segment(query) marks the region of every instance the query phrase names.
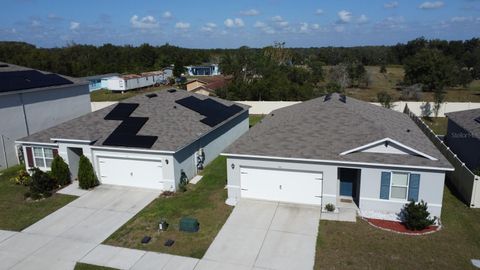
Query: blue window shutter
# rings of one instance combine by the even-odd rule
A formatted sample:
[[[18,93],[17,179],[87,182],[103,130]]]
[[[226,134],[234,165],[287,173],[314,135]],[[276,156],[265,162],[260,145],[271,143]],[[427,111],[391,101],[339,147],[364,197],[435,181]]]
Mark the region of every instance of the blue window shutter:
[[[420,174],[410,174],[409,188],[408,193],[408,200],[417,202],[418,200],[419,193],[420,179]]]
[[[382,172],[381,175],[381,180],[380,195],[380,199],[389,199],[390,183],[391,173],[389,172]]]

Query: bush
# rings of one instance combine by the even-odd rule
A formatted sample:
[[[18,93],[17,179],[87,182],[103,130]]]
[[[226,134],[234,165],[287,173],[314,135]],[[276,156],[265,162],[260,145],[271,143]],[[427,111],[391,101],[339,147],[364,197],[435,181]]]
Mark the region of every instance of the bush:
[[[181,172],[179,186],[179,191],[184,192],[187,190],[188,178],[184,171],[182,170]]]
[[[99,183],[95,173],[93,169],[93,167],[89,159],[83,155],[80,158],[79,164],[78,175],[79,187],[82,189],[89,189],[94,187],[98,185]]]
[[[55,189],[57,185],[55,181],[49,174],[44,172],[37,168],[32,169],[33,173],[31,179],[30,191],[31,197],[35,199],[40,198],[43,196],[47,197],[51,196],[51,192]]]
[[[22,169],[22,170],[19,171],[16,176],[11,178],[10,181],[15,184],[19,185],[28,186],[31,184],[31,178],[27,171]]]
[[[333,203],[329,203],[325,205],[325,209],[329,212],[331,212],[335,211],[335,205],[331,204]]]
[[[52,177],[56,180],[57,184],[61,186],[65,186],[71,183],[71,176],[70,171],[68,165],[64,162],[63,158],[57,155],[53,160],[51,166],[51,173]]]
[[[428,208],[427,204],[423,200],[417,204],[413,201],[405,205],[402,211],[404,222],[406,226],[409,230],[422,230],[434,224],[437,218],[435,217],[431,218],[429,213],[427,209]]]

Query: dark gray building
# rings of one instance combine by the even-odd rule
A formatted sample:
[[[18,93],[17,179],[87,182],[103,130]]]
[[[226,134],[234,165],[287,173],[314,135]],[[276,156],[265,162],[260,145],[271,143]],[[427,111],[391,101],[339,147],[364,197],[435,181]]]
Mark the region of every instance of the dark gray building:
[[[445,142],[450,148],[465,164],[470,170],[480,169],[480,109],[473,109],[471,110],[459,111],[446,114],[448,118],[448,127],[447,134],[445,138]]]
[[[91,111],[88,81],[81,80],[56,74],[41,71],[6,63],[0,62],[0,170],[18,163],[17,156],[17,150],[14,142],[18,139],[83,115]]]

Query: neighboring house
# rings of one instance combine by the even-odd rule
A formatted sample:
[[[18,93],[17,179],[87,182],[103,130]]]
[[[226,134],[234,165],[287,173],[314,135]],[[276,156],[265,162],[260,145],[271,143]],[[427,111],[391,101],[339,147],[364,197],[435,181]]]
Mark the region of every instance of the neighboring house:
[[[426,201],[432,215],[440,217],[442,205],[445,172],[454,170],[449,163],[407,115],[337,94],[333,94],[273,111],[221,154],[227,156],[228,194],[227,204],[235,204],[241,198],[249,198],[325,206],[330,203],[341,209],[347,203],[351,207],[358,207],[362,215],[371,216],[381,214],[382,218],[395,217],[409,200]]]
[[[115,91],[120,91],[122,92],[140,88],[149,87],[155,85],[161,84],[165,79],[164,72],[162,71],[156,71],[152,72],[147,72],[139,74],[132,74],[116,76],[105,78],[101,80],[102,87],[105,86],[108,90]]]
[[[223,76],[214,76],[212,77],[207,77],[200,79],[195,79],[190,81],[186,83],[186,87],[187,91],[188,91],[208,96],[214,96],[216,95],[215,91],[226,86],[228,82],[228,79]]]
[[[17,156],[23,157],[18,153],[14,143],[16,139],[21,138],[85,114],[91,111],[89,91],[87,81],[10,64],[0,62],[0,170],[18,163]]]
[[[480,109],[472,109],[474,110],[469,110],[447,113],[448,123],[447,133],[445,137],[445,142],[450,148],[470,170],[480,169]]]
[[[230,144],[248,130],[249,121],[248,114],[248,106],[240,105],[224,100],[193,94],[183,90],[171,90],[134,96],[129,99],[19,140],[27,156],[26,168],[36,167],[48,171],[52,153],[58,152],[69,165],[72,174],[75,178],[78,172],[79,156],[84,155],[90,159],[101,183],[175,191],[182,177],[191,178],[206,165],[214,159]]]
[[[185,67],[189,76],[213,76],[220,75],[220,73],[219,68],[217,64],[208,64],[210,65],[192,66],[187,66]]]
[[[81,79],[87,80],[89,83],[89,90],[90,92],[99,90],[105,88],[107,88],[107,85],[105,83],[106,79],[112,77],[120,75],[117,73],[110,73],[108,74],[98,75],[85,77]]]

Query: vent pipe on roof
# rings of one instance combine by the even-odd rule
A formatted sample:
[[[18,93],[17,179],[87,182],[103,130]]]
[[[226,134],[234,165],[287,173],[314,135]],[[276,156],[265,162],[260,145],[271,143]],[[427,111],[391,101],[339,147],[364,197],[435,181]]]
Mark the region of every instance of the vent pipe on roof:
[[[339,100],[344,103],[346,103],[346,97],[343,93],[342,96],[341,94]]]
[[[167,90],[169,93],[173,93],[177,91],[176,89],[171,89]]]
[[[324,98],[324,102],[325,102],[331,99],[331,95],[333,94],[327,94]]]

